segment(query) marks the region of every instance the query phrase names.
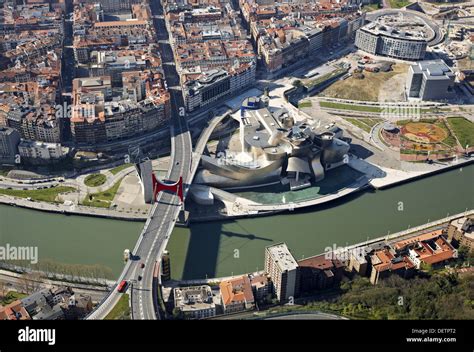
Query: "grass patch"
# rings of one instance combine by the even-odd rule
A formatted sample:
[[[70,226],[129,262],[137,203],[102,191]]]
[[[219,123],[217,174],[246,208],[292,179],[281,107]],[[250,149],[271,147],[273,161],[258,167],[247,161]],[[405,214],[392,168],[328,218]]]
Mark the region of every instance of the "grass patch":
[[[118,174],[121,171],[127,168],[132,166],[134,164],[130,163],[126,163],[111,169],[109,171],[114,175]]]
[[[377,124],[383,121],[383,119],[379,118],[366,118],[368,119],[364,119],[364,123],[370,126],[371,128]]]
[[[299,102],[298,104],[298,108],[299,108],[302,109],[300,108],[312,107],[312,102],[310,101],[306,101],[302,102]]]
[[[379,123],[383,121],[383,119],[375,118],[344,118],[348,121],[354,125],[369,133],[371,132],[372,127]]]
[[[455,147],[457,146],[457,142],[455,138],[451,133],[445,123],[445,122],[446,121],[441,119],[434,122],[434,125],[441,128],[442,129],[446,132],[448,137],[444,139],[441,143],[446,145],[450,147]]]
[[[84,181],[85,185],[89,187],[97,187],[102,185],[106,182],[106,178],[107,179],[105,175],[96,173],[97,174],[92,174],[87,176]]]
[[[27,296],[28,295],[14,291],[10,291],[0,300],[0,304],[5,305],[7,305],[19,299],[21,299]]]
[[[119,300],[112,310],[111,311],[105,318],[105,320],[130,320],[129,294],[122,294],[121,298]]]
[[[380,5],[378,4],[368,4],[363,6],[362,5],[362,10],[365,11],[369,12],[374,11],[380,9]]]
[[[0,189],[0,194],[23,198],[30,198],[35,201],[53,202],[57,202],[56,197],[61,193],[68,193],[76,190],[75,188],[71,187],[60,186],[56,186],[51,188],[34,190],[20,190]]]
[[[410,4],[410,2],[405,0],[389,0],[390,6],[393,8],[401,8],[406,6]]]
[[[458,139],[462,147],[465,148],[467,144],[470,146],[474,146],[474,123],[462,117],[448,117],[447,122],[450,126]]]
[[[369,133],[371,129],[371,127],[364,123],[362,119],[352,118],[346,118],[346,120],[350,122],[350,123],[363,130]]]
[[[5,176],[5,178],[8,174],[13,168],[3,167],[5,168],[0,168],[0,176]]]
[[[102,192],[95,193],[87,195],[85,200],[81,204],[88,206],[105,208],[109,208],[115,196],[122,181],[121,179],[115,183],[112,187]]]
[[[356,105],[348,104],[333,102],[321,101],[319,106],[332,109],[351,110],[356,111],[373,112],[378,113],[382,112],[382,108],[378,106],[370,106]]]

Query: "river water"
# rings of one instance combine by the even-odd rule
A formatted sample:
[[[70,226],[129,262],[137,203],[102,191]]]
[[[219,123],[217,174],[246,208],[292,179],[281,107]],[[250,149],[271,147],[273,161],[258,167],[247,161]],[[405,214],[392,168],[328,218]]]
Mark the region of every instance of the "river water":
[[[263,269],[264,247],[279,242],[286,242],[297,259],[321,253],[328,246],[344,246],[406,229],[433,220],[474,208],[474,165],[465,167],[381,191],[368,191],[353,195],[325,206],[279,215],[232,221],[193,224],[188,228],[175,228],[168,245],[171,256],[172,276],[176,279],[190,279],[230,275]],[[70,264],[97,264],[110,268],[116,277],[123,267],[123,249],[133,248],[143,225],[142,223],[43,213],[9,206],[0,206],[0,245],[38,246],[40,260],[47,259]]]

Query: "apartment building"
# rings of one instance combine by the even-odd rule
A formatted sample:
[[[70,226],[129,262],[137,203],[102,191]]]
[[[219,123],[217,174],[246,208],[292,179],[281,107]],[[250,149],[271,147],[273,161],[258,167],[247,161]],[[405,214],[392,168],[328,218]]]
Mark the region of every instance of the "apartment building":
[[[453,220],[449,225],[447,233],[448,237],[448,241],[456,243],[462,246],[466,246],[470,251],[474,251],[474,216],[467,217],[462,217],[458,219]]]
[[[285,243],[279,243],[265,248],[265,271],[271,279],[273,286],[274,292],[277,298],[280,302],[285,302],[291,299],[295,298],[299,295],[300,281],[300,277],[299,266],[295,259],[290,252]]]
[[[200,319],[216,316],[216,306],[213,300],[213,297],[211,289],[208,285],[203,285],[201,286],[179,287],[173,289],[175,308],[182,312],[185,319]]]
[[[255,301],[250,280],[247,274],[242,276],[234,279],[221,281],[219,285],[220,289],[222,306],[223,308],[224,314],[228,314],[251,309],[255,308]]]
[[[62,147],[60,143],[48,143],[36,141],[22,141],[18,146],[19,151],[19,155],[23,158],[40,159],[46,160],[57,159],[61,159],[65,157],[68,152],[68,148]]]
[[[255,300],[258,301],[263,301],[267,299],[268,295],[272,293],[272,287],[271,282],[268,277],[269,276],[263,275],[251,275],[250,277],[250,281]]]
[[[422,60],[425,56],[427,45],[427,41],[425,35],[421,32],[416,32],[402,31],[396,28],[387,26],[382,23],[376,22],[372,22],[359,29],[356,34],[355,45],[360,49],[374,55],[380,55],[405,60]]]
[[[385,248],[377,251],[370,256],[371,267],[370,282],[374,285],[378,283],[380,279],[386,278],[392,274],[396,274],[404,278],[408,278],[412,277],[415,271],[415,265],[408,256],[400,256],[391,248]]]
[[[328,259],[325,254],[298,261],[299,271],[300,269],[301,292],[311,292],[315,290],[325,289],[337,285],[342,280],[344,269],[344,265],[339,259]]]
[[[91,145],[126,139],[153,131],[167,123],[170,116],[170,96],[165,87],[162,71],[145,70],[143,71],[127,71],[120,74],[122,82],[121,87],[117,90],[123,93],[118,96],[112,94],[113,83],[109,76],[93,77],[75,80],[73,86],[73,110],[71,120],[71,132],[76,143]]]

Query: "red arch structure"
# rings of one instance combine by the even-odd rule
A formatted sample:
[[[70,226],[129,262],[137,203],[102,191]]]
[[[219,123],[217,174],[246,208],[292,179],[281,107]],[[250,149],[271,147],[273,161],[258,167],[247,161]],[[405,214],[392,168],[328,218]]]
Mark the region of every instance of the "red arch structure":
[[[161,181],[157,179],[154,173],[152,173],[153,193],[153,200],[156,201],[158,193],[165,190],[173,192],[178,195],[181,201],[182,204],[183,202],[183,187],[182,176],[180,176],[179,181],[178,181],[173,184],[165,184],[161,182]]]

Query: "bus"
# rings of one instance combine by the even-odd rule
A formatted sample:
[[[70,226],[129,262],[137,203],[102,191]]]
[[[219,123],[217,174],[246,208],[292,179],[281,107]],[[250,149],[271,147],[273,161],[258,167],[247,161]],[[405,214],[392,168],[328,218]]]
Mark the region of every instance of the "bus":
[[[320,74],[319,73],[317,70],[312,70],[310,71],[306,74],[303,76],[308,79],[316,76]]]
[[[117,289],[118,292],[123,293],[126,289],[127,285],[127,281],[126,280],[122,280],[118,286]]]

